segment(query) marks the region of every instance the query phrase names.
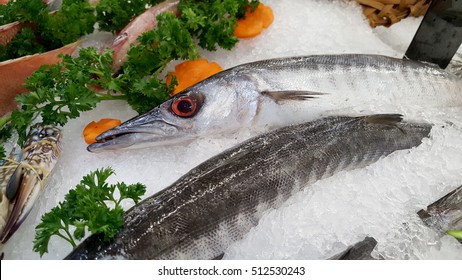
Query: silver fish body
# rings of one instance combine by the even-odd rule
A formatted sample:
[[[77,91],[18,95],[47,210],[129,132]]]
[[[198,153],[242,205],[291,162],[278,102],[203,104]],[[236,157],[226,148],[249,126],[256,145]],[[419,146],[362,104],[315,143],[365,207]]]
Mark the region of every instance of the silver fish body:
[[[285,127],[257,136],[206,161],[193,169],[170,186],[137,204],[126,213],[124,226],[112,242],[104,244],[100,236],[92,236],[83,241],[67,258],[76,259],[124,258],[129,259],[210,259],[221,255],[230,244],[242,238],[250,229],[256,225],[265,211],[278,207],[288,198],[314,181],[327,177],[341,170],[349,170],[367,165],[397,150],[406,149],[419,145],[424,137],[428,136],[431,126],[427,124],[402,123],[399,115],[373,115],[364,117],[331,117],[297,125]]]
[[[89,146],[88,150],[92,152],[133,147],[172,144],[191,140],[197,137],[215,135],[237,131],[245,127],[277,127],[315,119],[322,116],[346,114],[340,110],[347,108],[353,113],[393,113],[408,114],[409,107],[419,112],[430,106],[455,106],[462,105],[462,79],[433,65],[377,55],[346,54],[281,58],[248,63],[226,70],[190,87],[159,106],[144,114],[127,121],[97,137],[98,142]]]
[[[46,180],[58,159],[61,149],[61,130],[53,126],[47,125],[37,124],[31,127],[28,137],[21,151],[22,155],[17,157],[18,161],[14,160],[6,160],[0,172],[0,193],[1,197],[0,204],[0,242],[5,243],[19,227],[25,219],[31,210],[41,191],[45,186]]]

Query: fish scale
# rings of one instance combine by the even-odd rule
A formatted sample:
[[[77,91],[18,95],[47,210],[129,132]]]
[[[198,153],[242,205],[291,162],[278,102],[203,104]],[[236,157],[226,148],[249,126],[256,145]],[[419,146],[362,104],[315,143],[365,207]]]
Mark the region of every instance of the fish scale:
[[[253,138],[210,159],[193,169],[170,186],[137,204],[126,213],[124,227],[111,243],[104,243],[99,235],[90,236],[74,250],[67,258],[87,259],[116,258],[139,259],[211,259],[221,255],[227,247],[244,236],[260,219],[268,209],[277,208],[294,193],[316,181],[329,176],[341,170],[348,170],[365,166],[397,150],[408,149],[420,144],[422,139],[429,134],[432,125],[401,122],[399,115],[376,115],[363,117],[330,117],[311,122],[285,127]]]

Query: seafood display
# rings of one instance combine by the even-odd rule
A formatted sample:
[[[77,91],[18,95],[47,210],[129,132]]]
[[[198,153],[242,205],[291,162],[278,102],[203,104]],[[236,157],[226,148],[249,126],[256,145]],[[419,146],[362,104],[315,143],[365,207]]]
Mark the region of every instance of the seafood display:
[[[437,103],[441,106],[454,106],[461,105],[460,92],[462,80],[454,75],[429,64],[375,55],[347,54],[283,58],[260,61],[237,66],[219,73],[181,92],[172,99],[144,114],[127,121],[97,137],[98,142],[89,146],[88,150],[92,152],[151,145],[165,145],[184,142],[206,135],[214,135],[225,132],[231,133],[248,126],[256,126],[257,121],[266,109],[272,114],[277,114],[277,110],[289,110],[282,106],[277,105],[285,102],[308,102],[303,109],[310,112],[302,119],[319,117],[331,111],[354,106],[357,111],[365,110],[372,102],[375,106],[388,108],[387,112],[405,113],[403,107],[419,105],[425,108],[426,104]],[[369,92],[366,98],[357,94],[358,89]],[[260,126],[278,126],[267,122],[259,123]]]
[[[27,90],[23,85],[28,77],[41,66],[55,64],[60,61],[57,55],[69,55],[78,56],[78,50],[82,47],[94,47],[100,50],[107,48],[113,51],[114,66],[113,67],[114,72],[118,71],[126,60],[126,56],[128,51],[132,45],[137,44],[137,38],[143,33],[153,29],[157,26],[157,21],[156,17],[159,13],[166,12],[177,13],[177,8],[179,0],[170,0],[161,3],[150,8],[134,19],[123,29],[115,36],[111,35],[112,40],[107,40],[107,35],[103,32],[96,38],[82,38],[75,42],[54,50],[0,62],[0,76],[5,78],[0,81],[0,85],[4,89],[0,94],[0,117],[13,110],[16,106],[14,99],[17,95],[27,92]],[[26,23],[16,22],[0,26],[0,45],[7,45],[12,39],[21,29]],[[58,9],[61,1],[49,1],[48,6],[49,10]]]
[[[0,227],[2,247],[6,259],[342,259],[462,259],[462,244],[445,232],[449,229],[460,229],[460,188],[419,212],[420,220],[416,212],[461,184],[462,160],[462,84],[460,63],[443,70],[431,64],[401,59],[421,19],[406,19],[392,27],[371,29],[356,1],[287,1],[268,0],[263,2],[274,10],[274,22],[257,37],[240,41],[233,49],[197,50],[200,57],[221,65],[224,70],[178,93],[157,107],[148,102],[156,85],[148,80],[156,75],[161,83],[182,60],[162,61],[162,68],[141,74],[139,83],[132,83],[138,76],[131,68],[129,49],[139,51],[138,63],[150,70],[153,63],[139,53],[151,51],[138,37],[158,24],[156,16],[165,11],[171,19],[180,21],[180,0],[168,0],[147,9],[122,29],[105,32],[100,30],[62,48],[75,58],[80,49],[96,45],[95,55],[108,48],[115,54],[106,53],[105,73],[96,70],[89,79],[82,79],[84,87],[71,92],[75,98],[85,89],[96,92],[98,103],[91,98],[65,100],[64,95],[29,105],[38,116],[41,109],[53,113],[55,109],[66,118],[60,127],[34,128],[28,142],[22,148],[16,147],[0,168]],[[129,202],[121,204],[126,210],[124,226],[112,242],[99,235],[90,236],[81,243],[75,242],[73,252],[65,240],[50,239],[47,249],[39,253],[33,248],[37,228],[45,214],[66,199],[66,193],[77,186],[83,175],[103,167],[113,168],[119,182],[140,182],[146,185],[146,196],[136,206]],[[16,105],[13,98],[25,90],[22,85],[25,78],[42,64],[56,63],[58,50],[0,63],[0,115],[5,123],[16,117],[8,114]],[[95,143],[88,146],[82,134],[87,124],[108,118],[121,120],[122,124],[101,134]],[[171,41],[163,51],[168,52],[181,42],[172,36],[177,26],[171,25],[171,30],[156,35]],[[138,104],[146,104],[142,111],[126,101],[132,97],[118,83],[140,92]],[[14,30],[0,28],[0,32],[13,32],[6,36],[0,35],[0,45],[10,40]],[[95,109],[82,110],[66,107],[66,103]],[[102,80],[111,82],[109,88],[98,84]],[[39,95],[52,92],[40,89]]]
[[[28,215],[32,208],[40,193],[45,187],[47,179],[51,172],[60,154],[61,148],[61,130],[53,126],[47,125],[37,124],[31,128],[27,141],[23,149],[16,149],[12,152],[12,156],[3,163],[0,170],[0,232],[0,240],[2,244],[7,242]]]
[[[306,188],[309,184],[343,170],[350,170],[368,165],[397,150],[408,149],[419,145],[424,137],[428,136],[431,128],[430,124],[401,122],[400,115],[373,115],[361,117],[331,117],[298,125],[285,127],[253,138],[210,159],[196,167],[164,190],[144,200],[129,210],[126,214],[124,227],[111,243],[102,243],[99,236],[93,236],[82,242],[67,258],[72,259],[99,259],[103,258],[148,259],[212,259],[221,256],[229,245],[242,238],[252,227],[256,225],[266,210],[278,207],[294,193]]]

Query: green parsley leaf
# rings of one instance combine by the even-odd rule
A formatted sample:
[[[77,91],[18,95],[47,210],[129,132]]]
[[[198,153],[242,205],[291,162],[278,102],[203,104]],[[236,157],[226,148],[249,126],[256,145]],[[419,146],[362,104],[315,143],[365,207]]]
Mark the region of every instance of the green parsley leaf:
[[[18,34],[16,34],[12,41],[5,48],[5,52],[6,57],[4,60],[12,58],[15,58],[27,55],[44,52],[45,50],[44,46],[37,41],[37,36],[32,28],[28,26],[21,28]]]
[[[0,25],[17,21],[24,22],[27,24],[14,38],[10,43],[0,49],[0,61],[17,58],[23,56],[51,50],[55,49],[76,41],[82,36],[93,32],[96,21],[94,10],[86,0],[63,0],[62,4],[59,10],[52,13],[49,12],[48,7],[43,0],[18,0],[16,1],[10,1],[5,5],[0,5]]]
[[[33,251],[38,252],[41,256],[48,252],[48,244],[51,236],[56,235],[67,240],[71,242],[72,239],[70,239],[65,236],[68,232],[67,228],[68,222],[62,219],[67,216],[63,215],[62,204],[58,205],[60,206],[55,207],[48,213],[42,216],[41,222],[36,228],[36,233],[34,241]]]
[[[75,249],[76,245],[76,240],[80,240],[84,238],[87,232],[104,235],[104,241],[110,241],[117,233],[123,225],[124,221],[124,211],[120,204],[124,199],[131,199],[137,204],[147,189],[144,185],[139,183],[128,185],[122,182],[114,184],[110,184],[105,181],[115,172],[110,168],[105,168],[91,172],[82,179],[79,184],[66,195],[64,201],[47,213],[42,216],[41,222],[36,228],[36,232],[33,250],[41,255],[48,252],[48,246],[51,236],[56,235],[68,241]]]
[[[1,159],[6,158],[6,152],[3,146],[0,146],[0,162],[1,160]]]
[[[54,14],[46,15],[39,23],[39,31],[40,37],[47,49],[50,50],[55,49],[76,41],[83,35],[92,33],[94,29],[93,27],[96,21],[96,17],[94,14],[94,8],[85,0],[63,0],[63,4],[58,12]]]
[[[129,1],[123,0],[101,0],[96,9],[97,15],[97,19],[100,27],[102,31],[116,32],[124,28],[133,18],[142,13],[145,9],[146,5],[151,4],[156,4],[162,1],[160,0],[155,1],[141,0],[133,0]]]

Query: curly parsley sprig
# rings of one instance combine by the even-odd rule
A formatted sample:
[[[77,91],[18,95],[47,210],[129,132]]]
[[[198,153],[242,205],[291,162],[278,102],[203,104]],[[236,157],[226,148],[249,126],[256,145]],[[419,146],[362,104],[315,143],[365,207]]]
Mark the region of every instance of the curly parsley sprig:
[[[124,183],[109,184],[105,181],[115,172],[110,168],[102,168],[104,169],[94,171],[83,177],[80,183],[65,196],[64,201],[47,213],[42,216],[41,222],[36,228],[36,232],[33,250],[41,255],[48,252],[48,246],[50,239],[53,235],[60,237],[69,242],[74,248],[77,246],[76,241],[84,238],[87,232],[94,234],[104,234],[104,241],[108,241],[112,239],[122,227],[124,222],[124,211],[121,206],[121,202],[126,199],[131,199],[137,204],[146,191],[146,187],[140,183],[128,185]]]
[[[113,92],[118,90],[117,86],[112,81],[112,52],[108,50],[101,54],[92,48],[85,48],[80,51],[79,57],[73,58],[67,55],[63,56],[62,62],[52,65],[43,66],[28,78],[25,87],[29,89],[29,93],[21,95],[16,98],[17,103],[21,105],[21,109],[14,110],[11,115],[0,118],[0,142],[4,142],[12,129],[17,130],[19,137],[18,142],[19,146],[25,141],[27,129],[35,118],[40,116],[45,124],[65,125],[69,119],[77,118],[81,113],[95,108],[96,104],[102,100],[121,99],[126,99],[126,96],[112,95]],[[93,91],[92,87],[99,87],[109,92],[100,93]]]
[[[76,41],[82,36],[93,32],[96,21],[94,10],[86,0],[63,0],[62,4],[59,10],[52,13],[51,14],[43,0],[18,0],[14,1],[10,1],[5,5],[0,5],[0,25],[18,21],[26,24],[12,40],[7,46],[0,46],[0,61],[17,58],[23,56],[51,50],[55,49]]]
[[[125,0],[101,0],[97,6],[96,5],[97,20],[101,30],[112,32],[114,33],[122,29],[135,17],[143,12],[148,6],[152,6],[158,4],[164,0],[133,0],[129,1]]]

